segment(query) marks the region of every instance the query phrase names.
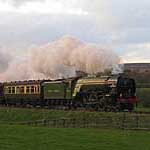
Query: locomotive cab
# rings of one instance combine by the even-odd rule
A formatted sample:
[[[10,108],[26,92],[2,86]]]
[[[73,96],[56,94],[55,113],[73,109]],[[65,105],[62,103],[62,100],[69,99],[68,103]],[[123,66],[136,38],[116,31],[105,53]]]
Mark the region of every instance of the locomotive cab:
[[[137,102],[135,94],[136,92],[136,86],[135,81],[134,79],[123,76],[119,76],[117,82],[117,95],[118,99],[119,109],[122,110],[129,109],[127,110],[132,111],[134,107],[134,106]]]

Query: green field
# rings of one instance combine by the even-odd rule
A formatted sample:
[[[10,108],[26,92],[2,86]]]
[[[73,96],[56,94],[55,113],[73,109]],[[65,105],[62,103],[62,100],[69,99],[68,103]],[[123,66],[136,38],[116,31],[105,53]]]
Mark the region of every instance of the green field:
[[[150,148],[150,141],[149,143],[150,132],[146,132],[142,131],[138,132],[134,131],[128,131],[109,129],[65,129],[61,128],[57,129],[40,127],[18,126],[10,125],[0,125],[0,149],[3,150],[58,150],[149,150]]]
[[[98,112],[80,111],[71,111],[53,110],[41,109],[37,109],[13,108],[0,108],[0,123],[5,123],[22,122],[33,121],[45,119],[52,119],[69,118],[75,118],[79,119],[88,118],[86,119],[96,118],[104,116],[120,116],[123,114],[121,113],[115,113],[111,112],[107,113],[103,112]]]
[[[66,118],[76,118],[80,119],[85,118],[94,118],[105,116],[118,117],[122,115],[122,113],[106,113],[98,112],[64,111],[40,109],[32,109],[10,108],[0,108],[0,150],[50,150],[48,149],[56,150],[119,150],[150,150],[150,144],[149,139],[150,135],[150,131],[136,131],[122,130],[109,128],[84,128],[57,128],[39,127],[23,125],[16,125],[21,122],[34,121],[43,119]],[[9,124],[13,122],[13,125]]]

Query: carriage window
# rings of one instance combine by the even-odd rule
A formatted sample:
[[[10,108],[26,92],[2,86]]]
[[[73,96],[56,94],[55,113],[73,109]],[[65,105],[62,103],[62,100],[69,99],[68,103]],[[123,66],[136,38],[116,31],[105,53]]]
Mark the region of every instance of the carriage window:
[[[24,86],[20,87],[20,93],[22,93],[23,95],[24,91],[24,87],[22,87]]]
[[[9,91],[8,87],[5,87],[5,93],[8,94],[9,92]]]
[[[34,87],[35,93],[37,93],[37,86]]]
[[[28,85],[26,88],[26,93],[30,93],[30,87]]]
[[[12,94],[15,94],[15,87],[12,87]]]
[[[31,86],[31,93],[34,93],[34,86]]]
[[[35,93],[39,93],[39,89],[40,91],[39,87],[40,86],[35,86]]]
[[[39,94],[40,90],[40,86],[37,86],[37,91]]]
[[[20,87],[16,87],[16,93],[19,94],[20,92]]]
[[[11,87],[8,87],[8,93],[11,94]]]

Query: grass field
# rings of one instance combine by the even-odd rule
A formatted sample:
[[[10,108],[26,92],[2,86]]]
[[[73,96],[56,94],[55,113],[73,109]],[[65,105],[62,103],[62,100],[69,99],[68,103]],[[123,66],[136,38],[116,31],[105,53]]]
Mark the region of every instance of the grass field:
[[[0,125],[0,150],[55,150],[149,150],[150,148],[150,141],[149,143],[150,132],[146,132],[142,131],[138,132],[134,131],[128,131],[109,129],[65,129],[61,128],[57,129],[41,127],[18,126],[10,125]]]
[[[123,115],[120,113],[115,113],[111,112],[107,113],[103,112],[98,112],[80,111],[68,111],[56,110],[38,109],[29,109],[23,108],[25,109],[19,108],[0,108],[0,123],[4,123],[21,122],[32,121],[46,119],[51,119],[68,118],[75,118],[79,119],[86,118],[95,118],[103,116],[118,116]]]
[[[122,115],[122,113],[112,113],[92,112],[70,111],[64,111],[40,109],[31,109],[9,108],[0,108],[0,150],[50,150],[48,149],[55,150],[119,150],[150,150],[150,144],[149,139],[150,135],[150,131],[133,131],[114,129],[82,128],[58,128],[38,127],[23,125],[10,125],[10,123],[14,123],[30,121],[45,119],[63,118],[89,118],[105,116],[113,117]]]
[[[54,119],[67,118],[82,119],[86,119],[84,118],[91,120],[92,118],[107,117],[122,117],[123,115],[123,113],[117,112],[119,113],[109,112],[98,112],[80,111],[68,111],[56,110],[40,109],[36,109],[18,108],[0,108],[0,124],[14,123],[23,122],[34,121],[46,119],[44,120]],[[140,107],[135,110],[142,111],[150,112],[150,109],[148,108],[146,109],[142,107]],[[128,113],[129,116],[133,115],[129,113]]]

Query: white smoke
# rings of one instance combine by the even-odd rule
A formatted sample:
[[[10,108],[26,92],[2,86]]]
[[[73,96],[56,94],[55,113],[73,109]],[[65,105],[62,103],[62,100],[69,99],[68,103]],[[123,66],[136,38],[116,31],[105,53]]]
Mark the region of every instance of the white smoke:
[[[78,40],[74,38],[69,36],[65,36],[59,40],[48,44],[38,49],[33,50],[31,54],[32,64],[33,69],[37,71],[38,72],[42,73],[46,76],[49,76],[54,78],[59,76],[59,74],[61,74],[66,77],[67,76],[72,76],[75,74],[75,70],[80,70],[91,74],[99,72],[103,72],[106,69],[112,68],[114,64],[118,64],[119,60],[118,56],[112,51],[107,49],[101,48],[99,46],[85,43],[81,42]]]
[[[3,71],[7,70],[7,69],[9,65],[10,60],[11,62],[11,56],[7,53],[0,47],[0,73],[5,72]]]
[[[112,74],[115,75],[122,74],[124,71],[124,64],[118,64],[114,66],[112,70]]]
[[[82,42],[75,38],[69,36],[65,36],[60,39],[47,44],[37,48],[35,48],[29,51],[28,57],[26,59],[14,60],[12,62],[4,73],[0,75],[1,80],[18,80],[39,79],[44,79],[50,78],[54,79],[59,78],[63,78],[75,76],[75,71],[78,70],[86,72],[90,74],[93,74],[98,72],[102,72],[106,69],[110,69],[111,68],[115,65],[119,63],[119,57],[111,50],[105,48],[101,48],[100,46],[92,44],[90,44]]]
[[[46,0],[1,0],[1,1],[9,3],[14,5],[15,6],[19,6],[25,3],[30,2],[37,2],[41,1],[42,2]]]

